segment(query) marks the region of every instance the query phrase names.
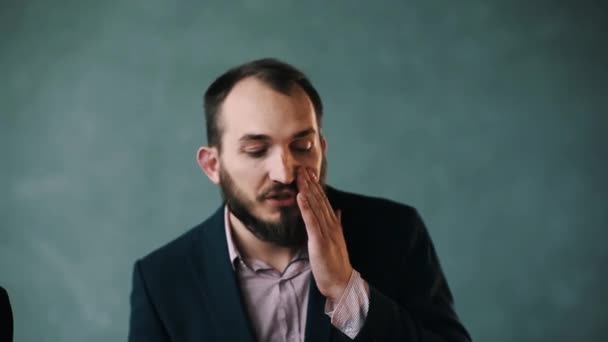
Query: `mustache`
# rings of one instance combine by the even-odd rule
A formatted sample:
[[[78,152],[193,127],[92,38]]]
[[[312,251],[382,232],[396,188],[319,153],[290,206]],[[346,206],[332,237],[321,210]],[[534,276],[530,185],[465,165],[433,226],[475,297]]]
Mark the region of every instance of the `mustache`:
[[[291,184],[275,184],[268,189],[269,190],[264,191],[262,195],[258,196],[258,200],[262,200],[282,194],[290,193],[294,194],[294,195],[298,193],[298,189],[296,183],[295,185],[295,182]]]

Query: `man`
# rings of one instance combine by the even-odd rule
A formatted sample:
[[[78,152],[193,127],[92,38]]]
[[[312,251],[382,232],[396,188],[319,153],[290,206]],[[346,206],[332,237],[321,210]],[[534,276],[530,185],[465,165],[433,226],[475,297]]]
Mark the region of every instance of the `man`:
[[[13,338],[13,317],[8,294],[4,288],[0,286],[0,341],[12,342]]]
[[[305,76],[292,66],[273,59],[262,59],[233,68],[213,82],[204,95],[208,145],[197,151],[198,164],[209,179],[220,187],[223,203],[212,216],[180,237],[136,262],[134,268],[129,341],[351,341],[469,341],[470,337],[455,313],[451,294],[427,231],[415,209],[392,201],[344,192],[325,184],[327,165],[326,154],[327,142],[321,131],[323,107],[318,93]]]

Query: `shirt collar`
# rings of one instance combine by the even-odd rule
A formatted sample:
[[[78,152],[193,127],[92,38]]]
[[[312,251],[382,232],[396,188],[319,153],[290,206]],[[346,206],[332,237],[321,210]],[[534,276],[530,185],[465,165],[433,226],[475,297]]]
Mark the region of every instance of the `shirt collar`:
[[[229,214],[228,206],[226,204],[224,210],[225,229],[229,258],[229,259],[234,271],[235,267],[235,260],[240,257],[240,256],[232,238],[232,234],[230,225]]]

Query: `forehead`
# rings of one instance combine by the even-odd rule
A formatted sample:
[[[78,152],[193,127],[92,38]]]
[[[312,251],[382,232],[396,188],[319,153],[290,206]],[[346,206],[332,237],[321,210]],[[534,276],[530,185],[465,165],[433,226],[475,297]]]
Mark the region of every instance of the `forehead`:
[[[221,111],[221,117],[225,142],[229,143],[237,141],[241,136],[248,134],[264,134],[278,140],[288,138],[293,134],[304,129],[313,128],[318,131],[314,107],[306,93],[299,86],[295,85],[291,88],[288,94],[284,94],[272,88],[256,78],[251,77],[240,81],[233,88],[224,101]]]

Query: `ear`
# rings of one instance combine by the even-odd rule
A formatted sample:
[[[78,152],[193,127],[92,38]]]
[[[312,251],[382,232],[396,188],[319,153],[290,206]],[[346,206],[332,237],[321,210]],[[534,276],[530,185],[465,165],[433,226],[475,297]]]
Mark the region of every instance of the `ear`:
[[[325,155],[327,150],[327,143],[325,138],[322,134],[320,137],[320,141],[322,149],[323,154]]]
[[[196,155],[197,163],[201,169],[214,184],[219,184],[220,180],[219,173],[220,162],[218,153],[217,148],[213,147],[204,146],[199,148]]]

